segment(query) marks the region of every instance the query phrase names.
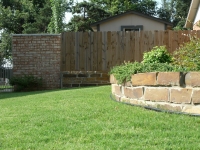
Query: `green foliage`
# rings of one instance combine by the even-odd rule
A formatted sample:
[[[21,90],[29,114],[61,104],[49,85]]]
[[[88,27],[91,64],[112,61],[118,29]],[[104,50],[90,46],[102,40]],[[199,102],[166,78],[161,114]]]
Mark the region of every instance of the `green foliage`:
[[[12,54],[11,47],[12,47],[11,44],[12,38],[11,40],[11,35],[5,31],[4,30],[1,34],[0,43],[0,66],[4,64],[5,63],[5,59],[12,61],[11,60],[11,52]]]
[[[42,78],[35,77],[32,75],[24,75],[22,76],[16,77],[12,77],[10,80],[10,85],[14,86],[16,87],[15,91],[19,91],[26,90],[30,91],[32,90],[36,90],[42,87]]]
[[[116,66],[111,69],[110,74],[113,74],[120,84],[121,83],[126,82],[131,80],[131,75],[134,74],[138,73],[153,72],[173,72],[177,71],[181,72],[185,72],[188,70],[185,68],[181,67],[177,65],[174,65],[166,63],[142,63],[136,62],[132,63],[128,62],[129,63],[125,63],[119,66]]]
[[[173,56],[174,57],[173,64],[178,65],[182,67],[188,68],[188,70],[190,70],[195,71],[200,70],[200,39],[196,38],[191,38],[190,42],[186,43],[185,44],[180,46],[180,48],[176,51],[174,51]]]
[[[156,2],[152,0],[102,0],[91,0],[89,1],[85,1],[78,3],[77,3],[73,6],[72,7],[72,11],[73,17],[66,26],[68,31],[92,31],[90,24],[104,19],[114,15],[120,14],[131,10],[143,13],[151,16],[155,16],[156,14]]]
[[[2,60],[6,58],[6,59],[11,58],[12,49],[11,48],[11,34],[15,34],[36,33],[47,33],[47,27],[50,22],[52,14],[51,6],[49,0],[32,0],[34,1],[26,0],[1,0],[0,3],[0,28],[1,32],[0,51],[0,62],[2,62]]]
[[[94,2],[89,2],[85,1],[83,2],[77,3],[73,6],[72,7],[72,12],[73,16],[72,18],[66,26],[68,31],[92,31],[92,28],[90,26],[91,23],[104,19],[110,16],[110,14],[106,11],[101,6]]]
[[[68,6],[71,2],[67,3],[69,2],[66,0],[50,0],[51,4],[52,14],[51,21],[48,26],[48,31],[51,33],[60,33],[64,31],[65,25],[64,21],[65,13],[69,8]]]
[[[146,63],[171,63],[172,61],[172,57],[167,51],[166,47],[164,46],[159,46],[154,47],[151,51],[147,52],[145,52],[143,56],[143,61],[141,62]]]
[[[173,23],[174,29],[180,29],[182,30],[186,21],[187,16],[191,1],[192,0],[184,0],[184,3],[183,0],[162,0],[162,5],[157,11],[157,13],[158,17],[167,21],[169,21]]]

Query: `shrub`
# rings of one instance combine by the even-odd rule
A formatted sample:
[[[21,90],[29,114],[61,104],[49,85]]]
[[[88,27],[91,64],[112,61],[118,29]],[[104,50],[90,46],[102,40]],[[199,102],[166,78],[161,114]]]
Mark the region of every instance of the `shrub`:
[[[142,63],[171,63],[172,61],[172,57],[168,52],[165,46],[155,46],[151,51],[147,52],[145,52],[143,56],[143,60]]]
[[[174,51],[173,56],[173,64],[178,65],[182,67],[186,67],[187,69],[192,71],[196,71],[200,70],[200,39],[196,38],[193,38],[189,41],[191,42],[184,43],[186,44],[180,46],[180,48],[176,51]]]
[[[35,77],[32,75],[25,75],[21,76],[13,77],[10,79],[10,85],[17,87],[15,88],[15,92],[16,91],[28,90],[26,91],[36,90],[42,87],[42,78]]]
[[[125,63],[119,66],[116,66],[111,69],[110,74],[113,74],[120,84],[121,83],[126,82],[131,80],[131,75],[134,74],[138,73],[153,72],[173,72],[177,71],[184,72],[189,71],[185,69],[187,68],[179,67],[179,66],[166,63],[142,63],[136,62],[132,63],[128,62],[129,63]]]

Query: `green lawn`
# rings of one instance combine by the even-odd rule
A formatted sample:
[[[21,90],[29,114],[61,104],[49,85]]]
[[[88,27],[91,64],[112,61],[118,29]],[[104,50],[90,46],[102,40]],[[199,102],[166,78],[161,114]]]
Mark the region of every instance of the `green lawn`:
[[[9,85],[0,85],[0,90],[8,89],[12,89],[13,87]]]
[[[152,111],[141,108],[115,102],[110,99],[111,87],[109,86],[103,86],[99,87],[80,88],[60,90],[35,92],[13,93],[0,93],[0,150],[7,150],[5,149],[14,150],[85,150],[145,150],[143,149],[161,150],[165,149],[182,150],[200,149],[200,118],[184,115],[171,114]]]

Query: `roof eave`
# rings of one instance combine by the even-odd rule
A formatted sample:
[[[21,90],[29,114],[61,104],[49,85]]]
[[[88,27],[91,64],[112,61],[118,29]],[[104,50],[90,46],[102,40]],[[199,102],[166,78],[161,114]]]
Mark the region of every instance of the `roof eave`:
[[[199,0],[192,0],[190,6],[186,21],[185,26],[183,27],[188,28],[192,28],[195,17],[196,14],[199,6],[199,2],[200,2]]]
[[[169,22],[165,21],[155,17],[150,16],[140,13],[133,11],[129,11],[118,15],[112,16],[106,19],[104,19],[102,20],[91,24],[91,26],[95,26],[99,24],[103,23],[109,20],[111,20],[120,16],[122,16],[128,14],[134,14],[145,17],[146,18],[148,18],[156,21],[161,22],[168,25],[173,26],[173,24]]]

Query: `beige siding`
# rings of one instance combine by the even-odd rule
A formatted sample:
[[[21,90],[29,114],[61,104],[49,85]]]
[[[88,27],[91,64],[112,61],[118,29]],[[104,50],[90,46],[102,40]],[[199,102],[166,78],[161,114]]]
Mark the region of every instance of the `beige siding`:
[[[200,21],[196,22],[196,24],[194,24],[193,29],[194,30],[200,30]]]
[[[105,22],[100,24],[100,31],[119,31],[121,30],[121,26],[126,26],[135,25],[133,26],[139,25],[143,25],[143,29],[144,31],[155,30],[165,30],[165,26],[164,23],[159,22],[140,16],[139,16],[132,14],[126,14],[128,15],[118,17],[118,18]]]
[[[193,30],[200,30],[200,4],[199,4],[198,8],[194,21]]]

